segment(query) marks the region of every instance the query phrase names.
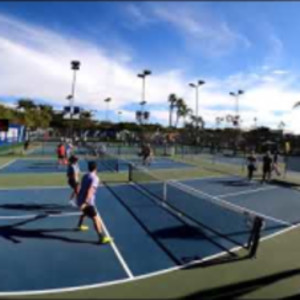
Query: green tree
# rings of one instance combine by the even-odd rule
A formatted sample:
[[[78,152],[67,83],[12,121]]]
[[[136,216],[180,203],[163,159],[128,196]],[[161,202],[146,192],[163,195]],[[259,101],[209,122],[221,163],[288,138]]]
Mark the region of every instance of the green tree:
[[[35,105],[33,100],[29,99],[22,99],[18,100],[17,104],[17,108],[20,109],[24,109],[25,111],[31,109],[35,109],[36,107],[36,105]]]
[[[184,119],[184,123],[186,123],[186,117],[191,114],[191,109],[189,108],[188,107],[185,102],[184,99],[180,98],[178,100],[177,98],[176,107],[177,108],[176,115],[176,120],[175,127],[177,127],[179,122],[180,118],[182,118]]]
[[[168,98],[169,106],[169,127],[172,127],[173,123],[172,121],[174,108],[176,107],[177,98],[176,94],[170,94]]]

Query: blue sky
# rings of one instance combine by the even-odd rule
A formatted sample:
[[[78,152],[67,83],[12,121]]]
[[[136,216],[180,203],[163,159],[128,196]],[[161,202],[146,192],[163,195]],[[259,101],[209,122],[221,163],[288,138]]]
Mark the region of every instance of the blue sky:
[[[300,2],[140,2],[78,2],[36,2],[0,2],[0,21],[1,99],[9,104],[20,97],[28,97],[46,102],[58,108],[68,103],[65,98],[70,92],[72,76],[69,62],[75,58],[81,61],[81,68],[77,75],[75,102],[89,109],[99,110],[95,116],[100,119],[104,119],[106,106],[103,100],[108,97],[113,98],[109,106],[111,120],[117,120],[117,112],[122,110],[122,120],[134,120],[136,110],[141,99],[141,80],[135,75],[145,69],[150,69],[153,74],[146,79],[146,95],[147,107],[151,112],[151,122],[158,122],[166,125],[168,121],[168,111],[167,96],[172,93],[184,98],[191,108],[195,109],[195,93],[187,84],[202,78],[207,83],[199,89],[199,112],[209,126],[215,126],[215,117],[234,113],[234,99],[227,94],[242,88],[246,92],[239,100],[244,127],[248,128],[254,125],[254,116],[258,119],[258,124],[277,128],[281,121],[286,122],[286,130],[300,132],[300,127],[297,122],[300,112],[292,109],[294,103],[300,101],[299,72],[300,68],[298,35]]]

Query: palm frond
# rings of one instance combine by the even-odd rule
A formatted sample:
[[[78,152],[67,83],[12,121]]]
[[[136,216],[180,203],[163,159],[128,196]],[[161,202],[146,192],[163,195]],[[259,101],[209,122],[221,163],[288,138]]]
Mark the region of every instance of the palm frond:
[[[299,101],[295,103],[293,107],[294,108],[298,108],[296,107],[300,106],[300,101]]]

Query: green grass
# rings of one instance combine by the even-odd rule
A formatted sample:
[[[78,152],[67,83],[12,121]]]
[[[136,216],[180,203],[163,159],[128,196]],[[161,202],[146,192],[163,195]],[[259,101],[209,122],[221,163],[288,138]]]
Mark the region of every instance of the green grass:
[[[300,228],[295,228],[288,232],[262,242],[258,251],[258,257],[254,259],[243,259],[245,254],[244,250],[239,251],[237,260],[220,261],[210,266],[199,265],[189,269],[169,272],[164,274],[122,284],[73,292],[50,294],[24,297],[20,298],[70,298],[119,299],[168,299],[172,298],[191,299],[219,299],[225,297],[243,299],[268,299],[289,297],[300,293],[299,283],[300,279]],[[193,164],[196,167],[187,169],[158,170],[152,173],[163,179],[179,179],[196,177],[217,176],[232,174],[245,176],[245,171],[239,166],[220,164],[214,164],[204,159],[186,159],[176,156],[176,160]],[[31,186],[66,185],[65,174],[59,173],[55,174],[13,174],[0,176],[0,187]],[[126,182],[128,175],[125,171],[121,173],[100,173],[100,179],[111,183]],[[10,158],[0,158],[0,164],[6,163]],[[198,253],[201,254],[201,248]]]
[[[203,266],[199,265],[189,269],[176,271],[146,279],[105,287],[72,292],[45,295],[45,298],[81,298],[114,299],[168,299],[172,298],[193,299],[219,299],[226,296],[226,298],[253,299],[270,299],[287,297],[299,293],[300,271],[300,263],[299,259],[300,247],[300,228],[266,241],[261,244],[257,259],[242,259],[244,253],[240,252],[240,260],[230,261],[209,266]],[[43,298],[40,294],[37,298]],[[35,298],[33,295],[29,298]]]

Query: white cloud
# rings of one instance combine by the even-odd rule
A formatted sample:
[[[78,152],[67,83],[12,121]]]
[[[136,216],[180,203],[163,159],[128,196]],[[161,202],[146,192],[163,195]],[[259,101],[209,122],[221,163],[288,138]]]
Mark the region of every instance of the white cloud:
[[[44,99],[54,106],[64,105],[68,103],[65,98],[70,92],[73,73],[70,68],[70,60],[77,59],[82,62],[81,68],[77,74],[76,95],[75,102],[89,109],[105,111],[106,106],[103,100],[108,97],[113,98],[109,106],[112,111],[122,110],[122,120],[135,121],[135,113],[130,111],[127,107],[135,103],[138,107],[141,97],[142,81],[136,75],[143,67],[137,70],[128,63],[123,63],[119,60],[106,55],[106,51],[98,45],[82,41],[21,22],[15,19],[0,15],[0,89],[2,95]],[[300,116],[300,110],[292,110],[293,103],[300,101],[300,91],[290,87],[298,78],[288,70],[270,67],[265,65],[248,73],[233,74],[225,78],[204,78],[207,83],[199,88],[199,112],[204,118],[207,123],[215,124],[215,117],[232,113],[234,109],[234,99],[227,94],[230,90],[245,89],[245,94],[240,98],[241,112],[245,127],[251,126],[255,115],[258,119],[258,123],[262,125],[269,125],[276,129],[281,119],[287,124],[286,129],[300,132],[297,120]],[[195,92],[187,85],[195,78],[187,78],[183,70],[174,69],[158,73],[154,72],[146,80],[146,99],[151,111],[151,117],[151,121],[167,124],[169,116],[167,100],[169,93],[175,93],[179,96],[184,98],[191,108],[195,108]],[[208,107],[219,106],[229,107],[225,110],[217,110]],[[197,30],[197,26],[193,29],[193,21],[188,26],[193,30]],[[283,115],[275,115],[274,111],[282,111]],[[126,57],[127,53],[119,53]],[[151,104],[155,108],[151,110]]]
[[[249,48],[251,44],[247,37],[232,29],[227,22],[220,20],[214,16],[208,11],[203,8],[199,9],[199,7],[194,7],[195,3],[193,5],[177,6],[172,3],[153,5],[153,12],[156,17],[174,26],[182,35],[189,45],[208,56],[220,56],[229,53],[237,47],[244,47]]]
[[[130,18],[131,24],[137,26],[143,26],[153,22],[153,19],[150,18],[141,8],[141,7],[134,3],[131,3],[125,6],[125,11],[126,11]]]

